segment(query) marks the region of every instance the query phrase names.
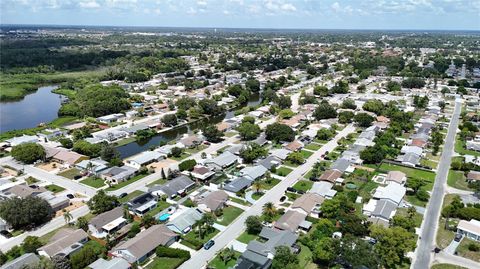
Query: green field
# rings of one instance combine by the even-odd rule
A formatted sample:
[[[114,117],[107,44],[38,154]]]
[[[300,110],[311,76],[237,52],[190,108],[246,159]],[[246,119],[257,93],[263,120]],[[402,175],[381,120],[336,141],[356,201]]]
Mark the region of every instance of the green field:
[[[244,231],[237,239],[237,241],[247,244],[251,241],[257,239],[258,237],[258,235],[255,235],[247,233],[247,231]]]
[[[243,211],[242,209],[232,206],[228,206],[223,209],[223,213],[221,217],[220,216],[221,220],[218,220],[218,217],[216,222],[221,225],[226,226],[228,225],[236,219]]]
[[[320,149],[321,147],[322,146],[316,143],[311,143],[309,144],[306,146],[305,145],[305,149],[312,150],[312,151],[316,151]]]
[[[153,261],[144,268],[149,269],[174,269],[180,266],[183,262],[183,260],[178,258],[157,257],[155,257]]]
[[[103,179],[95,177],[89,177],[85,179],[80,181],[80,183],[90,186],[94,188],[100,188],[106,185]]]
[[[123,203],[126,202],[127,202],[132,199],[142,194],[144,194],[144,192],[139,190],[136,190],[130,193],[126,196],[122,198],[119,199],[119,201]]]
[[[50,184],[50,185],[45,186],[46,189],[54,193],[57,193],[65,190],[66,189],[62,187],[54,184]]]
[[[140,174],[131,178],[126,181],[121,182],[106,189],[106,191],[111,191],[119,189],[141,179],[147,175],[145,174]]]
[[[450,169],[448,174],[447,183],[448,185],[457,189],[464,190],[471,190],[468,186],[465,175],[464,174],[462,171],[455,171],[451,169]]]
[[[69,179],[74,179],[75,176],[80,175],[81,175],[81,173],[78,169],[74,168],[66,170],[65,170],[60,173],[58,173],[58,175]]]
[[[305,159],[308,159],[312,154],[313,156],[313,152],[306,150],[302,150],[300,151]]]
[[[233,258],[226,263],[223,261],[221,259],[218,254],[209,264],[208,263],[209,268],[220,269],[226,269],[233,268],[236,264],[237,259],[241,256],[242,253],[235,251],[235,254]]]
[[[469,150],[466,149],[465,145],[466,144],[462,141],[457,137],[455,144],[455,152],[456,152],[462,155],[467,155],[480,156],[480,152]]]
[[[283,176],[287,176],[290,172],[294,171],[293,170],[287,167],[283,166],[282,166],[278,168],[277,168],[275,172],[276,175]]]
[[[313,185],[313,181],[307,180],[299,180],[293,187],[294,189],[306,192],[311,189],[311,188]]]
[[[280,181],[280,180],[275,178],[271,178],[269,183],[268,184],[267,180],[263,180],[262,182],[263,186],[262,184],[264,190],[269,190],[279,183]]]

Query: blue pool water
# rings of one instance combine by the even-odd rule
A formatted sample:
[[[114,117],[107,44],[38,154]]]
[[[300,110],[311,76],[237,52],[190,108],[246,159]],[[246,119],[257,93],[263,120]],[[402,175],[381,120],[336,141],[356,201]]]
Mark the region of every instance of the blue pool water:
[[[166,213],[164,214],[161,215],[161,217],[160,215],[158,219],[161,221],[165,221],[168,220],[171,215],[172,214]]]

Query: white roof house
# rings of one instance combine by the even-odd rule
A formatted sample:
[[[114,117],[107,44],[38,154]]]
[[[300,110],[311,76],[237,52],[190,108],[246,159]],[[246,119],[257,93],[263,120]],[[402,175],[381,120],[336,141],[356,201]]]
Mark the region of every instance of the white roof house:
[[[374,199],[381,200],[389,200],[398,205],[400,204],[402,200],[406,193],[406,188],[403,186],[395,182],[391,182],[386,186],[379,186],[376,190],[373,196]]]
[[[5,141],[6,142],[11,146],[16,146],[25,143],[34,143],[38,142],[38,137],[36,136],[22,135],[24,136],[14,137]]]
[[[165,156],[164,155],[158,152],[154,151],[145,151],[125,161],[126,162],[125,164],[127,165],[138,169],[139,168],[143,165],[147,165],[148,164],[159,160],[163,158]]]
[[[319,181],[321,182],[315,182],[312,186],[311,190],[309,192],[315,193],[325,198],[333,198],[335,195],[337,191],[336,191],[332,189],[333,185],[332,183],[324,181]]]
[[[457,232],[464,235],[469,238],[476,241],[480,241],[480,221],[478,220],[473,219],[469,221],[463,220],[461,220],[457,226]]]

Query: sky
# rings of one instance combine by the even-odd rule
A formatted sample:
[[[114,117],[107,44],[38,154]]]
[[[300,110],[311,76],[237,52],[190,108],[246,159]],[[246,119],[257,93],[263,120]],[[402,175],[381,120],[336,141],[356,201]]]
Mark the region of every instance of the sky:
[[[392,1],[382,0],[0,0],[0,24],[33,24],[78,25],[131,26],[190,27],[245,28],[289,28],[312,29],[399,29],[432,30],[480,30],[480,0],[396,0]]]

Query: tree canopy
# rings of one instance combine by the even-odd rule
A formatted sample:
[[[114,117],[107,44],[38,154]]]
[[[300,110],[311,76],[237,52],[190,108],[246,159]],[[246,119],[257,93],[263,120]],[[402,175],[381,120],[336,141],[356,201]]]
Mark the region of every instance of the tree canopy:
[[[20,198],[16,197],[5,200],[0,203],[0,217],[3,219],[15,229],[26,229],[38,226],[51,220],[54,213],[52,208],[48,202],[41,198],[33,196],[29,196],[25,198]]]
[[[46,153],[44,149],[41,145],[34,143],[24,143],[13,147],[11,153],[12,157],[19,161],[27,164],[31,164],[37,161],[37,160],[41,160],[45,159]]]
[[[294,140],[295,136],[295,132],[287,125],[279,123],[274,123],[267,126],[265,131],[266,135],[266,139],[269,140],[277,142],[284,141],[290,142]]]

